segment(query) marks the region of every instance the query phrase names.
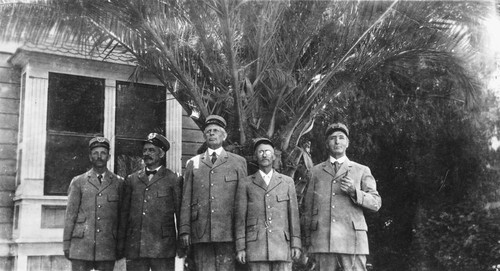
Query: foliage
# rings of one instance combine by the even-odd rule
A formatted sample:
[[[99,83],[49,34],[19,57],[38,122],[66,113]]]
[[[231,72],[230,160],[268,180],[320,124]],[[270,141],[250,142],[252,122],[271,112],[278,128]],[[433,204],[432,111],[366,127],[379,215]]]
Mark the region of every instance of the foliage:
[[[294,154],[301,136],[311,139],[313,159],[318,162],[326,158],[322,130],[332,121],[346,121],[352,133],[349,157],[370,167],[377,179],[384,206],[379,212],[368,216],[372,254],[370,260],[377,270],[444,270],[472,268],[484,269],[498,261],[498,227],[482,208],[486,202],[497,200],[492,192],[499,175],[486,167],[491,159],[486,144],[499,113],[485,111],[498,105],[480,92],[484,87],[475,79],[487,77],[488,70],[482,67],[482,24],[491,11],[491,3],[486,1],[457,2],[415,1],[224,1],[85,0],[34,1],[20,4],[4,0],[0,6],[0,36],[5,39],[16,37],[36,42],[52,37],[55,43],[73,42],[100,50],[104,48],[125,51],[132,55],[140,71],[149,71],[157,76],[187,111],[201,124],[208,114],[221,114],[228,120],[233,143],[237,143],[248,154],[250,138],[263,135],[272,138],[280,147],[287,167],[298,168]]]
[[[491,92],[482,93],[476,96],[478,103],[472,108],[459,101],[445,99],[428,99],[429,95],[436,95],[445,89],[419,96],[405,96],[409,92],[417,93],[417,87],[398,90],[400,95],[385,93],[381,95],[357,95],[345,100],[343,108],[332,103],[325,114],[318,119],[311,138],[320,139],[313,141],[313,157],[317,158],[316,162],[326,159],[322,132],[328,123],[335,121],[347,123],[351,132],[351,139],[348,155],[351,159],[369,166],[378,181],[378,188],[384,204],[377,214],[367,214],[369,225],[369,239],[372,253],[370,260],[376,270],[487,270],[493,265],[499,263],[498,253],[500,236],[500,227],[497,223],[500,213],[494,209],[487,210],[488,203],[499,201],[498,180],[500,176],[498,169],[498,156],[488,148],[488,141],[494,132],[494,127],[499,125],[498,118],[499,111],[498,102]]]
[[[91,46],[96,50],[107,48],[126,51],[134,57],[139,69],[153,73],[165,84],[188,113],[200,117],[195,119],[200,125],[208,114],[216,113],[225,116],[229,122],[232,136],[231,141],[244,145],[250,138],[264,135],[276,141],[285,155],[294,149],[302,135],[309,131],[315,118],[321,114],[326,104],[333,100],[340,103],[339,94],[355,95],[362,88],[385,92],[403,84],[413,84],[422,78],[428,79],[445,76],[455,87],[446,97],[458,95],[467,101],[474,93],[474,84],[463,63],[475,55],[469,29],[463,25],[480,14],[488,14],[488,4],[434,2],[406,1],[249,1],[220,0],[188,1],[122,0],[100,1],[48,0],[20,3],[4,0],[0,6],[0,36],[5,39],[20,38],[36,42],[45,41],[52,35],[56,44],[71,41],[78,44]],[[429,66],[440,73],[428,73],[420,66]]]

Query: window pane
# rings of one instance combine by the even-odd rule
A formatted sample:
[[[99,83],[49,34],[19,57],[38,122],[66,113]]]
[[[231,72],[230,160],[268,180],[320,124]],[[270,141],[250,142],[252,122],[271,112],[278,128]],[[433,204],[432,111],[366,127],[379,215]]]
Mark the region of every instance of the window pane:
[[[115,142],[116,155],[115,158],[115,173],[121,176],[125,177],[139,169],[143,167],[142,160],[142,140],[135,140],[117,139]]]
[[[132,84],[125,82],[117,82],[116,109],[116,137],[127,138],[143,139],[151,132],[155,132],[165,134],[166,118],[166,87],[141,84]]]
[[[80,76],[52,73],[49,73],[48,108],[48,130],[72,132],[77,133],[102,133],[104,114],[104,79],[100,79]]]
[[[72,178],[89,170],[91,166],[89,159],[88,142],[93,136],[59,135],[49,134],[47,138],[47,148],[45,164],[44,195],[67,195],[67,190]]]

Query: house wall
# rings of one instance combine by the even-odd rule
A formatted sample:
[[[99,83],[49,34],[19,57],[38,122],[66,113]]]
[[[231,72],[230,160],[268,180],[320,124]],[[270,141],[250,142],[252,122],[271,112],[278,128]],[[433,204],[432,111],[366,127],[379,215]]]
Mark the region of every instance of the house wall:
[[[10,270],[13,266],[13,258],[10,252],[10,245],[12,237],[14,203],[13,199],[15,191],[16,166],[17,156],[17,137],[19,117],[19,98],[20,76],[19,71],[16,71],[7,61],[12,54],[5,52],[0,52],[0,270]]]
[[[40,187],[29,184],[24,180],[24,187],[16,187],[16,183],[20,183],[20,170],[16,169],[20,160],[18,151],[24,143],[20,144],[19,118],[22,106],[20,101],[21,77],[21,69],[12,65],[9,61],[15,53],[11,52],[0,52],[0,271],[5,270],[65,270],[69,267],[69,263],[62,255],[62,229],[49,229],[50,235],[43,232],[36,233],[39,226],[40,214],[44,214],[40,204],[58,205],[65,205],[65,197],[48,197],[39,193]],[[170,151],[170,159],[175,159],[174,170],[179,171],[184,169],[186,160],[195,155],[197,150],[204,141],[202,133],[184,110],[179,110],[180,106],[169,94],[167,100],[168,114],[174,114],[183,121],[165,132],[168,138],[181,138],[180,142],[174,140],[173,144],[180,144],[182,149],[176,148],[175,153]],[[65,59],[55,56],[54,56],[52,64]],[[33,241],[29,238],[42,238],[39,240]],[[120,268],[114,270],[123,270],[123,263]],[[61,241],[54,240],[60,236]],[[29,152],[22,155],[28,157]],[[43,242],[44,237],[49,238]],[[30,171],[35,169],[24,169]],[[16,188],[18,194],[16,199]],[[17,212],[13,211],[17,208]]]

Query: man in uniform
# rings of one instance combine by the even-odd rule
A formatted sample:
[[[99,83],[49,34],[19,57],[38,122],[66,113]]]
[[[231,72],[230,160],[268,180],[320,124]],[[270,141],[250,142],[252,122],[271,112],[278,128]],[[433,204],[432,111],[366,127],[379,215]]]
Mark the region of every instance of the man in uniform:
[[[89,157],[93,168],[81,175],[74,177],[70,184],[68,192],[68,202],[66,210],[63,240],[64,255],[71,260],[72,270],[79,271],[96,269],[113,271],[115,260],[121,258],[117,250],[117,241],[123,235],[119,230],[119,223],[121,212],[120,201],[123,195],[123,179],[107,169],[107,162],[110,156],[109,151],[110,145],[108,140],[103,137],[97,137],[90,140],[89,145]]]
[[[308,252],[313,254],[320,271],[327,270],[343,270],[347,271],[358,270],[366,270],[366,257],[369,253],[367,233],[367,225],[363,214],[364,210],[376,212],[381,206],[381,198],[376,188],[376,182],[368,167],[349,160],[346,156],[346,150],[349,145],[349,131],[343,123],[335,123],[328,126],[325,133],[326,145],[329,155],[328,160],[315,166],[312,170],[312,177],[306,193],[305,206],[305,227],[306,243],[308,247]]]
[[[227,123],[221,116],[213,115],[207,117],[204,129],[204,136],[208,149],[203,153],[188,160],[184,178],[184,187],[181,211],[180,228],[181,241],[185,247],[191,245],[196,270],[221,271],[225,270],[232,271],[236,269],[235,258],[234,232],[233,227],[234,198],[239,180],[247,175],[247,169],[246,160],[240,156],[226,151],[221,147],[227,136],[225,129]]]
[[[169,150],[170,144],[164,136],[151,132],[143,143],[142,155],[146,167],[128,176],[125,181],[125,199],[123,205],[125,210],[126,230],[125,253],[127,270],[140,271],[166,271],[175,269],[175,259],[177,248],[177,232],[175,220],[179,221],[180,208],[182,189],[182,177],[166,168],[164,164],[165,153]]]
[[[248,263],[249,271],[292,271],[292,260],[299,260],[301,244],[299,214],[296,193],[293,179],[273,170],[273,163],[276,158],[274,152],[274,145],[269,139],[261,138],[254,142],[254,154],[259,166],[258,172],[241,180],[237,190],[236,199],[236,215],[235,220],[236,240],[237,260],[243,264]]]

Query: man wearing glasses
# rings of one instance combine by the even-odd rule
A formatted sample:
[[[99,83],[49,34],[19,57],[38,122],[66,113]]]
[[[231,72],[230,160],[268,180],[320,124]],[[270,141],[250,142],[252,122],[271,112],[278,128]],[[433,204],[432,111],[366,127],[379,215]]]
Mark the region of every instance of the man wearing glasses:
[[[292,271],[292,260],[299,260],[301,245],[299,216],[297,198],[293,179],[274,171],[272,166],[275,159],[274,146],[270,139],[260,138],[254,142],[254,154],[259,166],[259,171],[241,181],[236,193],[236,215],[235,220],[236,240],[237,260],[243,264],[248,263],[249,271]]]
[[[247,176],[247,167],[246,160],[241,156],[225,151],[222,145],[227,136],[225,129],[227,123],[222,117],[215,115],[209,115],[206,120],[204,130],[204,136],[208,149],[203,153],[188,160],[185,173],[183,195],[181,210],[180,228],[179,233],[183,247],[191,246],[196,271],[206,270],[213,271],[230,271],[237,270],[235,259],[234,236],[233,224],[234,202],[235,195],[239,180]]]

